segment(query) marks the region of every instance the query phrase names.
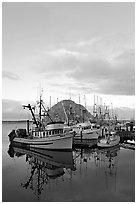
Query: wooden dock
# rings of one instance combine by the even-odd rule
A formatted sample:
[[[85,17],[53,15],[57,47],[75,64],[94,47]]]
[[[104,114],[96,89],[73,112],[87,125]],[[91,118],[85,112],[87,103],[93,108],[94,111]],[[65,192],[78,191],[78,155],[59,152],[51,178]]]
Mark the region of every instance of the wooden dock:
[[[121,147],[128,149],[136,150],[135,149],[135,144],[123,143],[121,143],[120,146]]]
[[[122,143],[127,141],[128,140],[135,140],[135,132],[127,131],[117,131],[117,133],[116,134],[120,136],[120,142]]]

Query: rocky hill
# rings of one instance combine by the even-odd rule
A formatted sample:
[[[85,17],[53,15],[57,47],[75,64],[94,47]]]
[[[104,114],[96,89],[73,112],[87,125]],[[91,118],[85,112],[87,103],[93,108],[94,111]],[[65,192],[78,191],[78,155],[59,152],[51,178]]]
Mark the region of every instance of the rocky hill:
[[[63,100],[59,102],[52,107],[50,109],[48,112],[50,116],[53,121],[62,121],[66,122],[70,124],[75,121],[75,122],[79,122],[88,121],[90,118],[92,121],[93,117],[90,112],[85,109],[85,107],[79,104],[76,104],[74,101],[70,100]],[[51,120],[49,119],[48,119],[49,121]]]

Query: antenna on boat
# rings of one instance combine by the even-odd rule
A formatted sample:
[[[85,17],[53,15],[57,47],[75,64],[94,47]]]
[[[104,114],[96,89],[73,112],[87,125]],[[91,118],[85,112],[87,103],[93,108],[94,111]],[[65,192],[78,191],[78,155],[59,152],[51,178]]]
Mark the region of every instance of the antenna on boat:
[[[96,119],[97,115],[97,105],[95,101],[95,93],[94,96],[94,102],[93,111],[93,115]]]
[[[39,112],[39,116],[41,122],[41,110],[42,98],[41,100],[42,95],[40,93],[40,103],[39,108],[40,106]]]
[[[40,124],[39,124],[41,127],[41,123],[42,109],[42,102],[43,102],[42,98],[43,88],[42,90],[40,86],[40,95],[39,108],[39,116]]]
[[[114,121],[114,115],[113,108],[113,104],[111,103],[112,114],[112,118]]]
[[[79,96],[79,107],[80,117],[81,119],[81,112],[80,99],[80,93]]]
[[[86,108],[86,98],[84,94],[85,106],[85,110]]]
[[[50,97],[50,109],[51,107],[51,95]]]

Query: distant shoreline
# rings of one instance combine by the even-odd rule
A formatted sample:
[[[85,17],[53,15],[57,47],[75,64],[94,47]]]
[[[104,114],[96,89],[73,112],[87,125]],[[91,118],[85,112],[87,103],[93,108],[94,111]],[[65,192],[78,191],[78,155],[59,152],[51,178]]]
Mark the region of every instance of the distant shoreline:
[[[2,124],[4,122],[27,122],[27,119],[22,119],[24,120],[2,120]],[[28,120],[31,122],[32,122],[32,120]]]

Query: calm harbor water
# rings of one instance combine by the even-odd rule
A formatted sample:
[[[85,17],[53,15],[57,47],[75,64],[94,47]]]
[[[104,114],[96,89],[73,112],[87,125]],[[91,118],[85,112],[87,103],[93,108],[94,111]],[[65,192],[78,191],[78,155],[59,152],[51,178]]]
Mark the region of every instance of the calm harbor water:
[[[3,122],[2,127],[2,201],[10,202],[32,202],[36,201],[61,202],[82,202],[86,201],[91,202],[135,202],[135,151],[117,147],[111,149],[106,151],[105,150],[91,149],[88,150],[76,149],[71,152],[38,151],[32,150],[27,150],[15,147],[9,147],[8,135],[11,130],[17,127],[24,127],[27,125],[23,122]]]

